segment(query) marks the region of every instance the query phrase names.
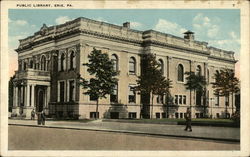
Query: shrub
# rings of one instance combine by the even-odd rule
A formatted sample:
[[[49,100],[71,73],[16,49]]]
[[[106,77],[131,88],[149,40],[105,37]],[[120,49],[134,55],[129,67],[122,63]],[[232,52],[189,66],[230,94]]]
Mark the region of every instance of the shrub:
[[[239,124],[240,122],[240,112],[239,111],[235,111],[237,112],[233,113],[231,118],[235,123]]]
[[[17,113],[11,113],[11,117],[17,117]]]

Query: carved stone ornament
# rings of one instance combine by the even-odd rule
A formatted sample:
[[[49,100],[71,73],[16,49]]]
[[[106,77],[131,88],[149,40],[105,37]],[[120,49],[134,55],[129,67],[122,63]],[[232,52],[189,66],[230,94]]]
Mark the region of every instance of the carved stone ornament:
[[[43,25],[40,30],[40,35],[45,35],[48,29],[49,28],[45,25],[47,24],[43,24]]]

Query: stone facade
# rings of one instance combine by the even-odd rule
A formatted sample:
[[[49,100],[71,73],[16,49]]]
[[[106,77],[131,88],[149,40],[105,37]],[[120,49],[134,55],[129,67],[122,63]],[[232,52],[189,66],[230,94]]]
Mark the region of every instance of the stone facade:
[[[213,93],[212,84],[207,85],[206,99],[202,99],[197,103],[195,95],[185,88],[185,75],[183,80],[178,79],[179,75],[183,75],[185,71],[199,71],[210,83],[214,81],[213,76],[216,70],[223,68],[228,68],[233,69],[236,62],[234,58],[234,52],[221,50],[213,47],[209,47],[207,43],[194,40],[194,34],[191,32],[186,32],[184,39],[152,30],[144,31],[138,31],[129,28],[129,23],[125,23],[121,26],[95,21],[81,17],[69,22],[60,25],[48,27],[45,25],[37,32],[34,35],[21,40],[19,46],[16,50],[18,57],[19,69],[15,72],[14,86],[13,113],[20,114],[25,114],[28,119],[31,111],[34,107],[38,112],[44,110],[47,115],[63,117],[80,116],[80,118],[93,118],[96,106],[95,101],[91,101],[89,96],[83,94],[84,90],[78,85],[78,74],[87,79],[91,78],[87,71],[87,68],[81,65],[88,61],[87,55],[95,48],[109,54],[109,56],[115,60],[117,68],[120,72],[116,98],[116,102],[111,102],[111,95],[106,99],[100,99],[99,114],[99,118],[140,118],[141,112],[144,106],[141,102],[141,96],[130,91],[130,86],[132,87],[136,85],[137,76],[140,76],[140,54],[150,52],[156,54],[158,60],[161,62],[165,76],[174,82],[171,91],[173,98],[173,102],[170,106],[166,107],[165,97],[161,98],[155,95],[154,104],[153,117],[156,118],[184,118],[185,109],[190,106],[190,100],[191,98],[192,114],[193,117],[202,117],[206,114],[215,117],[225,117],[226,110],[230,115],[232,112],[232,106],[231,97],[229,100],[229,106],[225,106],[226,102],[224,97],[217,98]]]

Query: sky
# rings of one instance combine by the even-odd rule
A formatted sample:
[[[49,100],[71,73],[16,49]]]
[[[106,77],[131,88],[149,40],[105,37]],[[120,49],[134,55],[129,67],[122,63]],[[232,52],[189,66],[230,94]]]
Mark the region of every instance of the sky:
[[[235,58],[239,61],[240,51],[240,9],[163,9],[63,9],[21,9],[9,9],[8,33],[9,39],[8,38],[9,50],[9,58],[10,68],[9,75],[12,76],[17,68],[17,53],[13,50],[18,47],[19,43],[18,40],[34,34],[35,32],[39,31],[43,24],[49,26],[61,24],[79,17],[84,17],[113,24],[122,26],[123,22],[130,22],[130,27],[133,29],[143,31],[151,29],[162,32],[174,35],[179,37],[183,37],[183,33],[188,30],[189,30],[195,33],[195,40],[208,42],[208,46],[211,46],[235,52]],[[239,72],[240,60],[236,65],[236,77],[240,76]]]

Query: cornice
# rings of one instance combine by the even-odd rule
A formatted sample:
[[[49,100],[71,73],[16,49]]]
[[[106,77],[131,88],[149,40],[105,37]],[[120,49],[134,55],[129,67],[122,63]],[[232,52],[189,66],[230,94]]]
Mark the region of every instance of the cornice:
[[[42,39],[36,41],[30,42],[26,45],[24,47],[20,47],[16,49],[16,52],[21,53],[26,50],[32,50],[35,46],[39,46],[40,44],[45,43],[51,41],[58,42],[58,40],[61,40],[65,38],[65,37],[69,37],[73,35],[87,35],[95,37],[101,39],[110,40],[118,42],[122,42],[128,44],[132,44],[144,48],[148,46],[155,46],[180,51],[186,53],[190,53],[202,56],[205,56],[212,59],[220,60],[229,62],[234,63],[238,62],[236,61],[231,59],[216,57],[217,56],[212,56],[209,51],[206,51],[198,50],[194,48],[190,48],[164,42],[157,41],[155,40],[151,40],[147,38],[143,39],[143,35],[141,39],[141,40],[124,37],[123,37],[116,35],[111,35],[94,31],[90,30],[82,29],[79,27],[76,28],[67,30],[66,31],[59,34],[50,34],[45,37]]]
[[[152,40],[149,41],[149,40],[145,41],[144,40],[145,47],[148,46],[156,46],[164,48],[165,47],[175,50],[181,51],[183,52],[187,52],[195,54],[197,54],[205,56],[209,56],[210,54],[209,52],[197,50],[190,48],[182,47],[177,45],[169,44],[165,43]]]
[[[224,58],[217,57],[215,56],[210,56],[212,55],[208,56],[209,60],[211,57],[211,59],[223,61],[234,63],[238,62],[236,61],[238,60],[232,60]]]

